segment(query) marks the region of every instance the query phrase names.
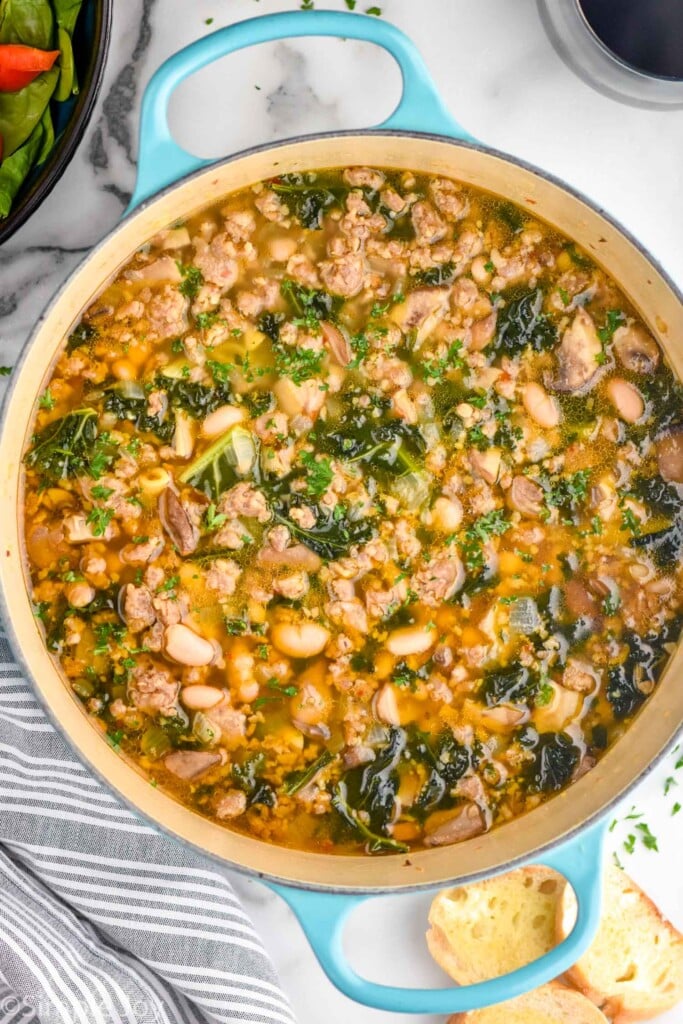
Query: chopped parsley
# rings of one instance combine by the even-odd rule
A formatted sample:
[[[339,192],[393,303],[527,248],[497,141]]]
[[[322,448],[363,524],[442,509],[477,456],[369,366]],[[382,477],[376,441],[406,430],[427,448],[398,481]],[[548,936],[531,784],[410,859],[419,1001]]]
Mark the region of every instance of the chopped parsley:
[[[201,287],[204,283],[204,278],[199,268],[193,265],[185,265],[178,261],[176,262],[182,278],[179,288],[180,293],[191,300],[195,299]]]
[[[462,548],[467,568],[471,570],[483,568],[484,563],[482,547],[491,537],[503,535],[512,525],[502,509],[495,509],[478,518],[466,529],[462,543]]]
[[[319,497],[325,493],[332,481],[334,475],[330,459],[323,457],[317,460],[313,452],[301,451],[299,458],[301,463],[307,471],[306,478],[306,494],[315,497]]]
[[[92,526],[92,532],[94,536],[103,536],[113,517],[114,513],[112,509],[107,509],[96,506],[89,511],[86,522]]]
[[[207,508],[204,517],[204,525],[207,530],[212,531],[217,529],[225,523],[228,517],[223,513],[218,513],[216,505],[212,501]]]
[[[279,375],[289,377],[295,384],[300,385],[306,381],[314,378],[319,375],[325,354],[324,350],[317,352],[312,349],[295,346],[276,345],[275,350],[276,369]]]
[[[465,365],[464,359],[460,355],[462,348],[462,341],[457,339],[449,345],[446,356],[436,359],[426,359],[422,361],[421,366],[422,375],[426,381],[440,381],[449,370],[454,369],[462,369]]]

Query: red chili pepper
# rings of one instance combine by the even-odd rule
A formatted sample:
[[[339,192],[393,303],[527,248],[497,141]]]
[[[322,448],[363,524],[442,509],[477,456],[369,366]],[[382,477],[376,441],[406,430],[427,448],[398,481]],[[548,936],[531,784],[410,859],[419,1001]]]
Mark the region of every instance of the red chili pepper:
[[[51,69],[60,51],[46,51],[31,47],[18,44],[0,44],[0,92],[12,92],[20,90],[33,81],[40,73]]]

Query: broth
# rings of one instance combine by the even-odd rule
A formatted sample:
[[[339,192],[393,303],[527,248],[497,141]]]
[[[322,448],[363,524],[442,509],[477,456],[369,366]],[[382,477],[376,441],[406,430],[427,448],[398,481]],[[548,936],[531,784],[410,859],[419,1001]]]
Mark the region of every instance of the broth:
[[[616,284],[571,241],[511,204],[448,179],[368,167],[284,176],[235,194],[151,239],[95,300],[67,340],[36,411],[35,432],[25,458],[25,530],[34,601],[48,645],[97,728],[162,787],[198,812],[270,842],[321,851],[387,853],[459,842],[530,810],[591,769],[648,697],[679,634],[683,448],[681,391],[653,338]]]

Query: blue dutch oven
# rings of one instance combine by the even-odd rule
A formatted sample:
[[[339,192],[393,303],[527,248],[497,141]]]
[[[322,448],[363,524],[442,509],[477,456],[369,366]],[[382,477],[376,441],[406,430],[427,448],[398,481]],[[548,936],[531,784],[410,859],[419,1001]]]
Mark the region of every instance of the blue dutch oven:
[[[443,1014],[474,1009],[514,997],[561,974],[580,957],[592,940],[599,922],[603,841],[608,812],[669,747],[683,718],[683,690],[674,680],[683,658],[679,647],[655,691],[626,732],[588,775],[529,814],[455,846],[379,857],[320,854],[273,846],[206,820],[146,783],[137,768],[115,753],[93,727],[45,649],[25,586],[19,506],[21,458],[37,399],[65,335],[107,280],[160,228],[188,216],[230,192],[280,173],[354,164],[390,167],[451,176],[507,198],[579,242],[620,284],[660,340],[679,376],[683,370],[683,307],[680,294],[648,254],[614,221],[576,192],[542,172],[475,142],[446,109],[416,49],[399,30],[376,18],[346,13],[316,11],[269,15],[226,27],[188,46],[165,63],[152,78],[142,104],[138,182],[127,216],[85,259],[40,318],[6,400],[0,448],[0,518],[6,526],[6,556],[0,563],[5,616],[15,650],[46,709],[83,759],[133,808],[159,827],[231,867],[259,876],[292,907],[329,979],[348,996],[364,1004],[395,1012]],[[577,894],[578,912],[575,928],[563,942],[542,958],[505,976],[469,986],[435,990],[393,987],[368,981],[350,968],[341,942],[348,913],[366,899],[413,890],[432,890],[484,878],[525,863],[542,863],[564,874]],[[327,133],[258,147],[221,161],[200,160],[181,149],[172,138],[166,115],[172,91],[187,77],[213,61],[247,46],[298,36],[337,36],[379,44],[396,59],[403,75],[402,99],[388,121],[371,130]]]

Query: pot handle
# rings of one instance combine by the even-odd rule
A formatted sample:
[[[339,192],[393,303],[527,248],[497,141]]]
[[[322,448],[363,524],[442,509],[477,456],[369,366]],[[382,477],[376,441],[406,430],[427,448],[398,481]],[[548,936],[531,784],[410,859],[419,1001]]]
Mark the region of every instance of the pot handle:
[[[348,963],[343,947],[344,926],[351,911],[374,895],[354,895],[298,889],[271,883],[266,883],[286,901],[297,917],[324,971],[333,984],[347,996],[362,1004],[395,1013],[446,1014],[474,1010],[513,998],[557,977],[574,964],[592,942],[599,924],[601,904],[603,846],[607,824],[602,822],[542,856],[541,863],[562,873],[571,884],[577,896],[578,914],[574,929],[562,943],[537,960],[504,976],[470,985],[435,990],[397,987],[371,982],[358,975]]]
[[[197,157],[183,150],[173,139],[168,124],[168,103],[173,92],[184,79],[206,65],[235,51],[264,42],[303,36],[332,36],[362,40],[381,46],[395,58],[402,72],[403,88],[399,104],[391,115],[379,128],[431,132],[473,142],[471,137],[448,112],[418,51],[406,35],[394,26],[373,16],[331,11],[299,11],[272,14],[246,20],[223,28],[194,42],[167,59],[154,74],[147,87],[142,100],[137,182],[127,213],[151,195],[182,177],[216,161]]]

